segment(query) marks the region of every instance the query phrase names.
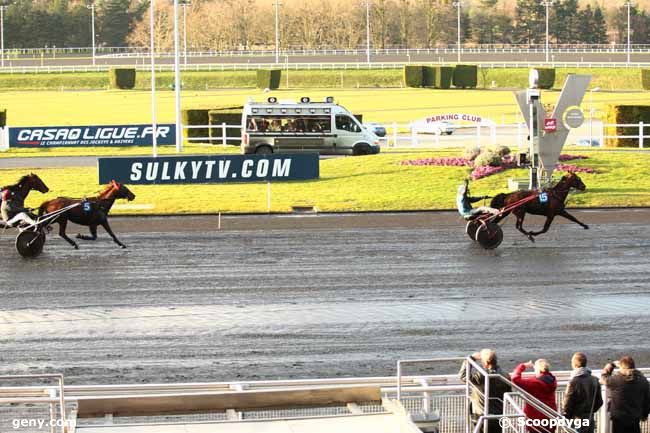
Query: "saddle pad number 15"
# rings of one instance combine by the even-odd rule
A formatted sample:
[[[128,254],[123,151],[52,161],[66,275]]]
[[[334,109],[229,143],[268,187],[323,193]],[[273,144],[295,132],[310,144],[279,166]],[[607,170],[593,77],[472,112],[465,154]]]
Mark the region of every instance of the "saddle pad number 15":
[[[547,203],[548,201],[548,194],[545,192],[539,194],[539,202],[542,203]]]

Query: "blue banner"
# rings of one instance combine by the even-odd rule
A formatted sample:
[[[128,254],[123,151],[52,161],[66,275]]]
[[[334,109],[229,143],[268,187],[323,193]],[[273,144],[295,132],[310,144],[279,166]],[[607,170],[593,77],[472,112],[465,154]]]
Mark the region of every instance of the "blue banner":
[[[319,179],[319,156],[316,152],[304,154],[244,155],[193,156],[149,157],[128,157],[98,158],[99,183],[104,184],[113,180],[128,184],[178,184],[275,181]]]
[[[9,147],[15,147],[31,148],[40,147],[121,146],[152,146],[152,125],[117,125],[83,126],[28,127],[15,127],[9,128]],[[157,144],[164,145],[175,145],[175,124],[158,124],[157,129]]]

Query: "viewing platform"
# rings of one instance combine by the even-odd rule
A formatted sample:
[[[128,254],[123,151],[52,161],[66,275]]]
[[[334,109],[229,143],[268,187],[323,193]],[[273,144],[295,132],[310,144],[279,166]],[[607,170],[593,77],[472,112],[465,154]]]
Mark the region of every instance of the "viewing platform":
[[[4,385],[0,389],[0,431],[91,433],[252,433],[308,433],[330,432],[417,433],[421,432],[454,433],[471,432],[467,411],[471,386],[460,381],[457,375],[403,375],[402,372],[418,366],[419,371],[434,370],[435,363],[457,361],[459,366],[463,358],[398,361],[397,376],[384,377],[198,383],[66,386],[62,375],[1,376]],[[517,418],[524,418],[523,405],[529,404],[551,417],[560,417],[563,393],[572,372],[554,371],[559,386],[556,395],[559,412],[555,412],[516,386],[503,397],[503,414],[496,415],[510,420],[503,432],[525,432],[525,427],[515,422]],[[596,415],[597,433],[609,433],[609,415],[606,404]],[[559,433],[575,433],[570,427],[557,427]],[[641,432],[650,433],[648,422],[643,422]],[[603,400],[607,402],[607,390],[602,386]],[[650,369],[640,369],[649,376]],[[598,377],[601,372],[596,370],[592,373]],[[497,376],[484,374],[491,379]]]

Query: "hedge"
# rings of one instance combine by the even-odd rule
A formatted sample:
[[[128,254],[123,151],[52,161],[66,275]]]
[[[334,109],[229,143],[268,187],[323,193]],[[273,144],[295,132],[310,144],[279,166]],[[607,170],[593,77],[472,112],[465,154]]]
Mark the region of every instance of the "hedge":
[[[627,105],[607,104],[606,111],[606,123],[611,124],[636,124],[643,122],[648,124],[648,130],[644,127],[644,135],[647,135],[650,128],[650,105]],[[605,146],[610,147],[638,147],[639,143],[638,135],[639,131],[638,126],[624,127],[617,127],[611,126],[605,128],[605,135],[610,136],[620,136],[627,135],[636,136],[633,138],[611,138],[609,137],[605,139]]]
[[[451,88],[452,80],[454,72],[454,67],[438,66],[440,67],[436,67],[435,78],[436,83],[435,87],[441,89],[447,89]]]
[[[111,88],[116,89],[132,89],[135,87],[136,77],[136,70],[133,68],[110,68],[109,71],[109,83]]]
[[[274,90],[279,88],[280,84],[282,71],[278,69],[273,70],[257,70],[257,88],[262,89],[267,89]]]
[[[435,87],[436,81],[436,68],[431,66],[424,66],[423,69],[423,79],[422,83],[423,87]]]
[[[210,109],[185,109],[181,111],[182,124],[189,126],[200,126],[209,125],[209,113]],[[185,138],[208,137],[209,135],[209,128],[184,128],[183,134]],[[205,143],[210,141],[207,139],[192,141],[194,143],[198,143],[202,142]]]
[[[554,85],[555,81],[555,68],[536,68],[539,74],[538,85],[540,89],[552,89]]]
[[[641,76],[642,88],[645,90],[650,90],[650,69],[641,69]]]
[[[0,109],[0,128],[2,128],[6,126],[6,109]]]
[[[403,69],[404,78],[404,82],[406,87],[422,87],[424,80],[424,67],[420,65],[405,65]]]
[[[234,107],[228,107],[213,109],[208,112],[209,121],[209,125],[219,127],[223,124],[230,125],[237,125],[241,124],[243,106],[238,106]],[[225,144],[239,146],[241,143],[241,129],[231,128],[226,128],[226,138],[236,138],[235,140],[231,139],[227,140]],[[210,128],[209,130],[210,144],[223,144],[223,128]]]
[[[453,77],[453,83],[456,88],[476,88],[478,80],[478,67],[475,65],[458,65],[454,68]]]

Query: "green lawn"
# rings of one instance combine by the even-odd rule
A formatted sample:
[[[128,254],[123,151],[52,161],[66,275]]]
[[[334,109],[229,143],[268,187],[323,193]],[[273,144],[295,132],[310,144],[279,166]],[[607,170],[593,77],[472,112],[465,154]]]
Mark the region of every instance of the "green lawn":
[[[468,168],[399,165],[401,160],[459,154],[458,150],[445,150],[436,152],[388,153],[370,156],[321,160],[321,179],[313,181],[276,183],[271,186],[272,212],[289,212],[294,205],[312,205],[325,212],[450,209],[455,206],[456,187],[470,173]],[[131,186],[132,191],[137,195],[133,208],[125,205],[115,209],[115,213],[142,214],[263,212],[267,211],[267,185],[263,183],[249,184],[225,184],[174,186]],[[650,160],[650,152],[617,152],[581,149],[570,152],[588,155],[590,159],[578,161],[576,165],[597,168],[599,174],[580,174],[588,188],[586,192],[570,195],[569,206],[650,206],[650,179],[646,176]],[[27,205],[36,206],[43,200],[61,195],[74,196],[91,196],[99,190],[96,168],[73,168],[69,169],[42,169],[37,171],[52,191],[47,194],[31,193]],[[492,194],[504,190],[507,177],[526,177],[525,170],[512,170],[473,182],[472,190],[475,195]],[[23,174],[25,170],[1,170],[0,175],[2,184],[10,183]]]
[[[193,108],[241,105],[250,97],[261,101],[272,95],[282,99],[297,99],[301,96],[309,96],[314,100],[322,100],[327,96],[334,96],[337,102],[355,113],[364,115],[364,121],[391,122],[410,122],[433,114],[451,112],[464,112],[488,117],[497,122],[512,122],[519,111],[512,92],[507,90],[445,90],[392,88],[388,89],[321,89],[278,91],[266,94],[256,89],[243,89],[208,91],[187,91],[182,93],[182,108]],[[145,91],[74,91],[70,92],[44,91],[1,91],[0,108],[6,108],[9,126],[44,126],[151,123],[151,106],[150,93]],[[593,94],[594,107],[602,111],[604,103],[646,103],[648,92],[635,92],[617,93],[601,91]],[[174,123],[174,92],[161,90],[157,95],[158,122]],[[554,103],[559,96],[559,91],[544,91],[543,98],[544,103]],[[587,95],[583,109],[588,112],[589,97]]]

